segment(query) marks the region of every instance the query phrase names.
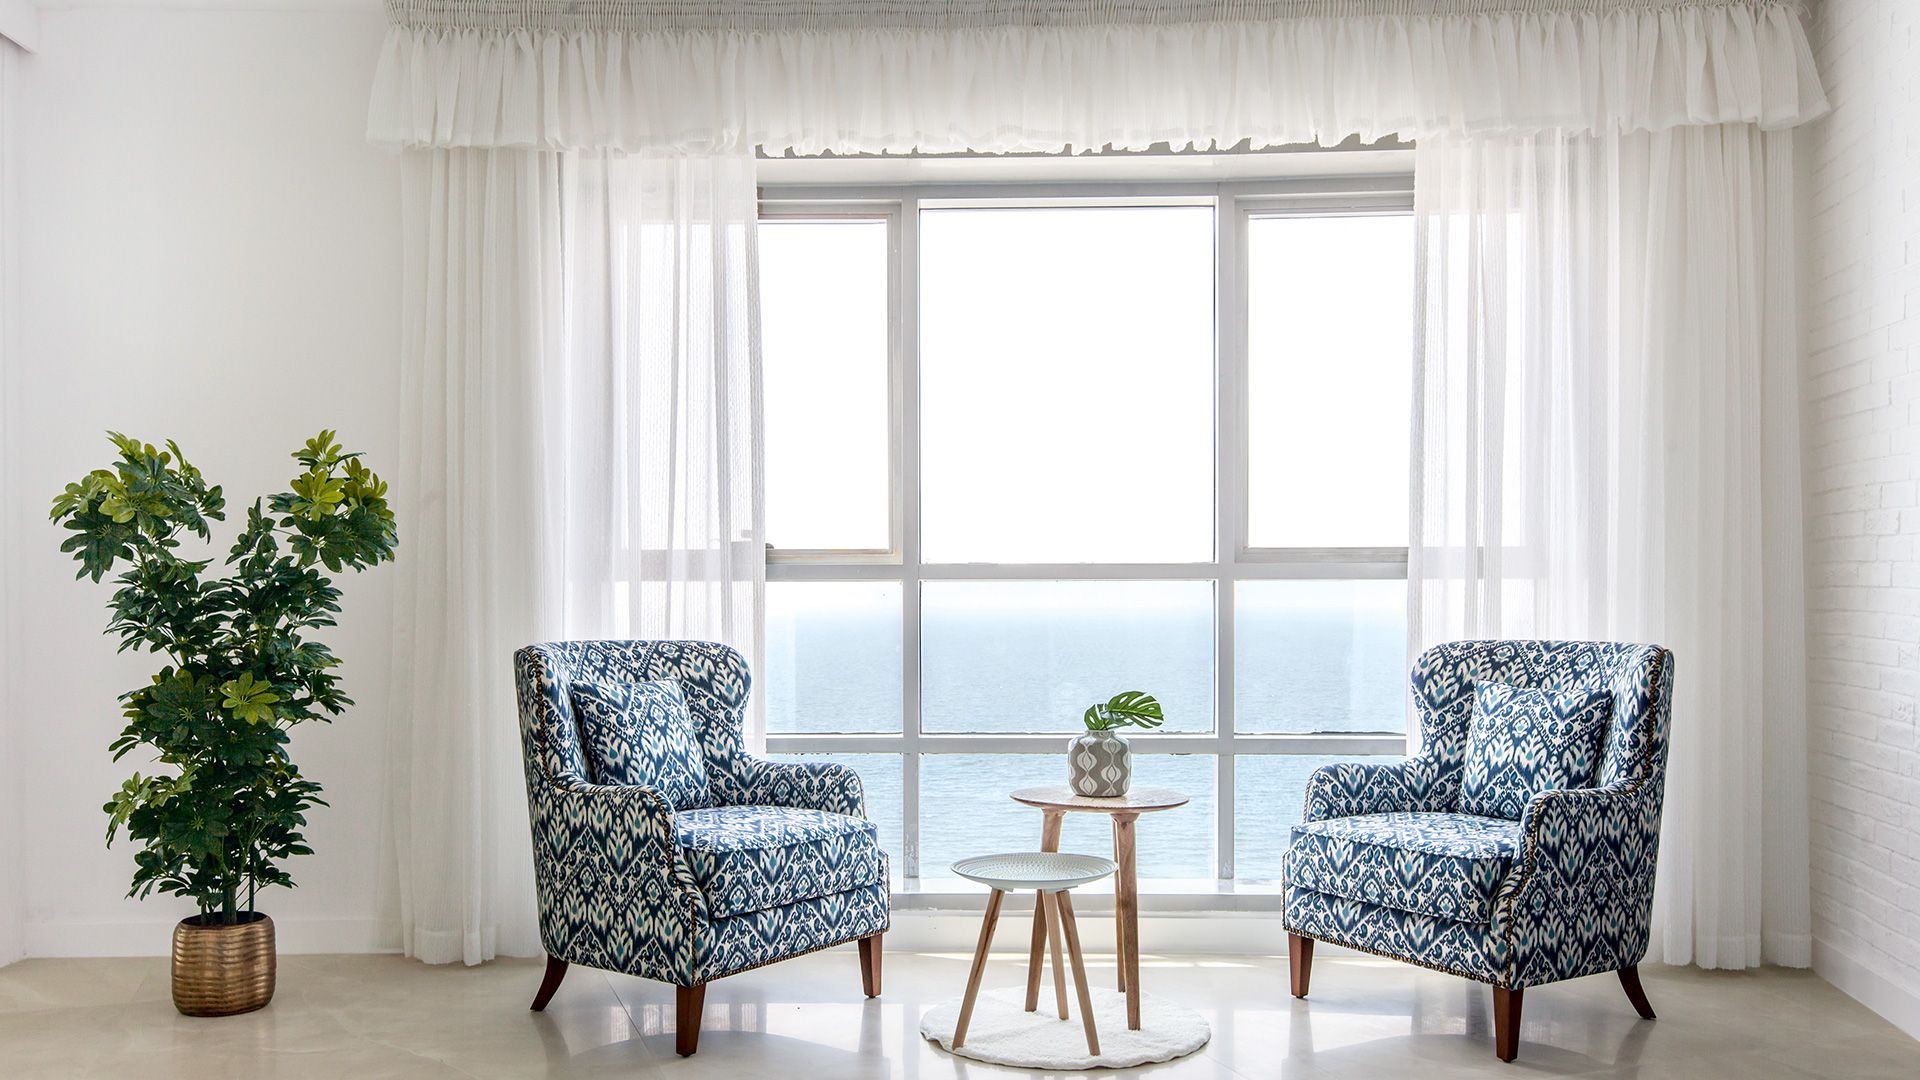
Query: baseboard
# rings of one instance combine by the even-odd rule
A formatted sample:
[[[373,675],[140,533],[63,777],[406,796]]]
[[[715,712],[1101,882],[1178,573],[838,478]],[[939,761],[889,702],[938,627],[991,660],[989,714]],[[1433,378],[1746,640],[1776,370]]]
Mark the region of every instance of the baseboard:
[[[25,957],[113,957],[166,955],[170,952],[173,919],[91,923],[69,922],[29,922],[24,929]],[[275,919],[276,950],[284,954],[373,954],[398,952],[396,931],[377,919]]]
[[[1812,965],[1814,972],[1849,996],[1862,1003],[1912,1037],[1920,1040],[1920,989],[1902,985],[1861,960],[1815,937],[1812,947]]]

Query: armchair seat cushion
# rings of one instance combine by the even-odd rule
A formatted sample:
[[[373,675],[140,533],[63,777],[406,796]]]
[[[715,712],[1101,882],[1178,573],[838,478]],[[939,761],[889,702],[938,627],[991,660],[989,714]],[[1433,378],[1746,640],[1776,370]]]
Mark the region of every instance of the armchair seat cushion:
[[[1519,821],[1454,813],[1396,812],[1326,819],[1295,825],[1285,863],[1288,889],[1304,889],[1387,908],[1465,923],[1490,923],[1494,892],[1519,854],[1523,839]]]
[[[873,822],[862,818],[816,810],[774,806],[723,806],[675,812],[673,821],[676,844],[694,880],[706,896],[711,917],[720,918],[786,906],[879,883],[885,879],[886,865]]]

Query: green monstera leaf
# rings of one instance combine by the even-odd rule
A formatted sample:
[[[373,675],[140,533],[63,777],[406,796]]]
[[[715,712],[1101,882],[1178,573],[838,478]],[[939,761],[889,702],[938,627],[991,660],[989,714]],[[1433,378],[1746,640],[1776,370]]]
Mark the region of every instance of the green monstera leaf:
[[[1082,718],[1088,730],[1103,731],[1129,725],[1147,729],[1157,728],[1165,722],[1162,706],[1152,695],[1137,690],[1121,692],[1107,701],[1089,706]]]

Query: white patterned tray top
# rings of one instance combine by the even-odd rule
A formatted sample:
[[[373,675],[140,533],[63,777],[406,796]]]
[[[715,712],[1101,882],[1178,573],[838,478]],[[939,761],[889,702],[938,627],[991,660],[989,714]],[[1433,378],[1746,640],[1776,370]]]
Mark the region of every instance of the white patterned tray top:
[[[1051,892],[1069,889],[1101,879],[1115,872],[1117,864],[1109,859],[1083,854],[1024,852],[971,857],[952,864],[951,871],[960,876],[1001,891],[1033,890]]]

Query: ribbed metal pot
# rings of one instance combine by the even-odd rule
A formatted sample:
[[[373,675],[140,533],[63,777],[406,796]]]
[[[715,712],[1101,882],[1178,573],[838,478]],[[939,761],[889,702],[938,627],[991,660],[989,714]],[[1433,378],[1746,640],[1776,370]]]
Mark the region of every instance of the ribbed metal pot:
[[[172,999],[179,1013],[191,1016],[226,1016],[257,1010],[270,1002],[275,991],[276,957],[274,925],[269,917],[256,913],[250,921],[229,925],[203,924],[198,916],[183,920],[174,927],[172,953]]]

